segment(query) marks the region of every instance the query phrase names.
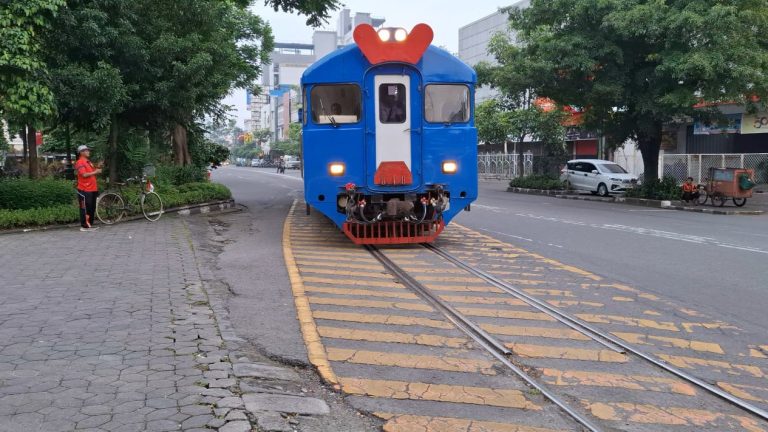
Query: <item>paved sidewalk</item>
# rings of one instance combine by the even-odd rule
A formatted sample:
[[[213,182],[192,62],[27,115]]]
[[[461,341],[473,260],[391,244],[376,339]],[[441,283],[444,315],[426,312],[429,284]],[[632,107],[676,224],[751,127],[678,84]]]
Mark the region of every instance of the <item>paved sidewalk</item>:
[[[294,369],[252,362],[238,351],[240,341],[231,330],[221,301],[209,293],[186,220],[169,216],[156,223],[138,222],[123,223],[86,234],[75,229],[0,235],[0,414],[0,431],[168,431],[172,430],[246,432],[259,422],[262,430],[292,430],[280,411],[322,413],[329,409],[322,400],[287,396],[281,399],[251,387],[252,395],[241,398],[243,379],[299,380]]]

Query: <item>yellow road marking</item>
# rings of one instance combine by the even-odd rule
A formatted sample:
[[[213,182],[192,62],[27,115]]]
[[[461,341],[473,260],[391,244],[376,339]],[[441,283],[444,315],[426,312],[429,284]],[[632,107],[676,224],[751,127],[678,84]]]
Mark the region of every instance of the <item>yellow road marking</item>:
[[[576,297],[571,291],[560,290],[548,289],[544,289],[528,288],[523,290],[530,295],[548,296]]]
[[[671,322],[659,322],[649,319],[635,318],[623,316],[609,315],[583,314],[576,314],[577,317],[585,321],[592,323],[615,324],[620,324],[629,326],[679,332],[679,330],[675,324]]]
[[[512,336],[523,336],[540,337],[560,339],[566,339],[589,340],[589,338],[581,333],[570,329],[534,327],[528,326],[503,326],[491,324],[479,324],[483,329],[493,334]]]
[[[750,365],[735,364],[724,361],[714,360],[709,360],[691,357],[678,356],[662,354],[658,354],[660,358],[677,367],[683,368],[694,369],[698,367],[711,367],[723,372],[736,375],[740,375],[739,371],[747,373],[757,378],[763,378],[766,376],[759,367]]]
[[[358,278],[367,280],[371,278],[376,279],[385,279],[392,280],[393,276],[383,273],[376,273],[335,269],[318,268],[313,266],[301,265],[299,267],[303,275],[304,274],[319,274],[340,276]]]
[[[464,292],[474,292],[497,293],[504,293],[504,291],[490,285],[486,286],[458,285],[439,285],[427,283],[423,285],[430,289],[437,291]]]
[[[293,256],[291,242],[291,218],[286,218],[284,224],[282,242],[285,263],[292,289],[298,318],[310,361],[317,369],[322,378],[334,388],[339,388],[339,382],[329,363],[325,350],[319,336],[309,303],[305,294],[303,282]],[[292,214],[296,206],[296,201],[294,201],[288,214]]]
[[[756,420],[740,416],[731,416],[715,412],[698,409],[675,407],[660,407],[648,404],[620,403],[610,403],[582,401],[586,408],[596,417],[602,420],[648,424],[655,424],[677,426],[719,427],[723,430],[733,430],[737,427],[742,427],[752,431],[764,431],[759,426]]]
[[[543,368],[542,372],[549,384],[560,386],[589,386],[619,388],[631,390],[649,391],[681,394],[689,396],[696,396],[696,390],[690,385],[680,380],[669,378],[635,375],[625,375],[590,371],[556,370],[558,369]]]
[[[600,308],[605,306],[603,303],[595,302],[584,301],[566,300],[547,300],[547,303],[557,307],[581,306],[596,307]]]
[[[454,327],[447,322],[433,319],[394,315],[387,315],[367,314],[344,312],[314,311],[313,316],[317,319],[323,319],[350,322],[413,326],[421,326],[445,329],[453,329]]]
[[[377,397],[383,397],[396,399],[423,400],[504,407],[539,411],[541,407],[526,399],[522,391],[510,389],[499,389],[413,382],[363,379],[359,378],[341,378],[342,390],[349,394]]]
[[[337,268],[341,266],[345,268],[351,269],[368,270],[382,272],[380,271],[384,271],[380,265],[370,264],[361,264],[347,263],[341,264],[337,261],[331,261],[323,262],[315,260],[305,259],[301,259],[297,261],[300,267],[300,268],[309,267],[330,267]],[[357,276],[361,275],[358,271]],[[366,275],[369,273],[365,273]]]
[[[654,311],[650,310],[647,310],[643,311],[644,314],[654,316],[661,316],[661,313]]]
[[[654,342],[660,342],[662,346],[666,346],[720,354],[725,354],[719,344],[715,343],[684,339],[634,333],[618,332],[613,332],[614,335],[631,343],[646,345],[654,345]]]
[[[317,255],[304,251],[306,252],[294,252],[295,258],[299,260],[311,260],[315,262],[325,262],[332,263],[336,265],[344,265],[349,262],[372,263],[370,264],[378,263],[372,258],[366,258],[348,257],[344,255],[337,256]]]
[[[555,321],[555,319],[541,312],[534,312],[510,310],[504,310],[480,308],[461,307],[457,307],[457,310],[462,313],[470,316],[489,317],[527,320],[548,321]]]
[[[315,304],[362,307],[371,308],[382,308],[430,312],[434,310],[433,308],[425,304],[421,303],[395,302],[372,300],[363,300],[344,298],[318,297],[309,297],[310,303]]]
[[[469,344],[469,340],[463,338],[447,337],[437,335],[425,334],[416,334],[397,332],[391,332],[342,328],[334,327],[318,326],[318,331],[321,336],[329,338],[364,341],[394,343],[410,344],[451,348],[466,348]]]
[[[685,322],[680,325],[689,333],[693,333],[693,329],[697,327],[708,330],[739,330],[739,328],[735,326],[721,322]]]
[[[404,291],[382,291],[362,289],[344,288],[318,287],[314,286],[305,286],[305,291],[330,294],[349,295],[366,296],[404,299],[417,300],[419,297],[414,294]]]
[[[505,345],[512,350],[514,354],[521,357],[536,358],[548,358],[572,360],[583,361],[597,361],[604,362],[623,363],[628,361],[627,355],[604,349],[595,350],[591,349],[564,347],[518,343],[509,343]]]
[[[304,282],[315,283],[321,283],[339,285],[346,285],[370,287],[370,286],[392,288],[402,288],[402,285],[393,282],[377,281],[358,279],[339,279],[309,276],[303,277]]]
[[[446,301],[451,302],[481,304],[503,304],[513,306],[526,306],[527,304],[521,300],[511,297],[494,297],[472,296],[448,295],[442,295],[441,298]]]
[[[383,432],[563,432],[557,430],[510,423],[502,423],[469,419],[442,417],[433,417],[413,415],[401,415],[388,413],[376,412],[373,415],[389,421],[383,426]]]
[[[478,373],[485,375],[497,375],[492,362],[486,360],[441,356],[418,355],[335,348],[328,348],[327,351],[329,360],[349,363],[421,369],[439,370],[453,372]]]
[[[766,402],[766,401],[747,392],[744,388],[749,388],[758,389],[758,387],[741,385],[732,384],[723,382],[717,382],[718,386],[729,393],[739,398],[759,402]],[[768,389],[761,389],[764,390],[768,390]]]
[[[611,298],[613,299],[612,300],[620,302],[631,302],[636,301],[632,298],[620,296],[615,296]]]

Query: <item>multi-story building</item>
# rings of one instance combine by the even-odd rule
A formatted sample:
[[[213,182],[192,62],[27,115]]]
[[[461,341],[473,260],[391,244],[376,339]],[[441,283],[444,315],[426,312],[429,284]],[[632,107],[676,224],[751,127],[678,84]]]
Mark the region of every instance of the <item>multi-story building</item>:
[[[279,141],[287,138],[290,123],[298,121],[298,111],[302,98],[300,84],[302,74],[311,64],[340,47],[352,43],[352,32],[355,26],[364,23],[379,27],[385,22],[384,18],[375,18],[369,13],[356,13],[352,15],[349,9],[343,9],[337,17],[337,31],[315,31],[311,43],[291,43],[277,42],[271,55],[269,64],[264,65],[261,84],[263,95],[251,97],[248,105],[252,117],[246,121],[246,130],[271,129],[274,140]]]

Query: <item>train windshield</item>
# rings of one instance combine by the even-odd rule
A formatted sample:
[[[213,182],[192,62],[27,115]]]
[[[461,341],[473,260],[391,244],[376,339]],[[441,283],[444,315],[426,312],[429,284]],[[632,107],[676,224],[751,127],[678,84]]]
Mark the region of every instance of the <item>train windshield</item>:
[[[434,84],[425,86],[425,117],[426,121],[434,123],[444,123],[467,122],[470,116],[469,99],[469,87],[465,85]]]
[[[311,113],[314,124],[330,124],[334,125],[348,123],[356,123],[360,120],[361,104],[361,92],[359,86],[352,84],[340,84],[336,85],[317,85],[312,88],[310,96],[311,106]]]

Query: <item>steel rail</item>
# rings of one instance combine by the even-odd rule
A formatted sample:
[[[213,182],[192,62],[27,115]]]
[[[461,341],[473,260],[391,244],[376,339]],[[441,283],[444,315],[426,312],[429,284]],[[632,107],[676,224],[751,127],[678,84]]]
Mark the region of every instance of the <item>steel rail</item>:
[[[601,335],[600,332],[588,324],[577,318],[568,315],[560,311],[547,303],[533,297],[516,287],[488,273],[473,267],[435,245],[423,243],[423,246],[463,269],[479,277],[494,286],[514,296],[528,304],[532,307],[564,324],[577,332],[581,333],[611,350],[615,352],[624,354],[627,351],[622,347],[610,341]]]
[[[521,292],[522,295],[551,310],[558,315],[578,325],[583,325],[585,330],[598,336],[632,354],[676,376],[681,379],[699,387],[735,406],[752,414],[768,422],[768,412],[752,404],[679,369],[636,348],[611,334],[588,325],[573,317],[526,294]],[[510,293],[519,291],[519,290],[491,275],[482,270],[477,269],[467,264],[441,248],[430,244],[421,244],[426,248],[469,272]],[[506,287],[512,291],[507,291]]]
[[[491,336],[454,308],[434,294],[431,290],[419,282],[391,260],[377,248],[371,245],[365,245],[366,249],[393,275],[405,285],[424,299],[438,310],[460,329],[519,377],[564,411],[577,422],[592,432],[603,432],[603,430],[571,407],[557,396],[547,387],[534,379],[513,363],[507,358],[513,354],[505,345]]]

